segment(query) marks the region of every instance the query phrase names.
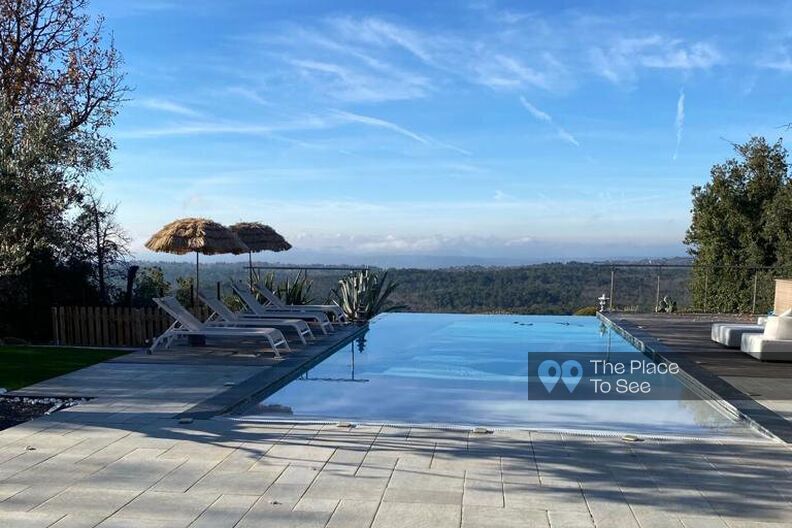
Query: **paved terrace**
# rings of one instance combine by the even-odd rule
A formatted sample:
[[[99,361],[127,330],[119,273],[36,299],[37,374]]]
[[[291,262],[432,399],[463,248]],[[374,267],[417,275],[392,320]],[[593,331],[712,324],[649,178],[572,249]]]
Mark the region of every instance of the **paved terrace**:
[[[727,402],[788,443],[792,443],[792,362],[761,362],[736,349],[728,349],[710,340],[710,329],[713,322],[746,321],[733,316],[694,315],[630,314],[605,314],[614,324],[666,359],[678,363],[682,369]]]
[[[328,341],[283,360],[234,354],[218,349],[178,349],[151,356],[135,353],[30,387],[28,393],[93,395],[91,402],[0,432],[0,527],[260,527],[501,527],[605,528],[792,527],[792,452],[785,444],[696,442],[678,440],[625,442],[618,438],[519,431],[476,434],[470,432],[372,426],[341,428],[331,425],[256,424],[209,416],[220,407],[263,387],[256,385],[317,357],[332,343]]]

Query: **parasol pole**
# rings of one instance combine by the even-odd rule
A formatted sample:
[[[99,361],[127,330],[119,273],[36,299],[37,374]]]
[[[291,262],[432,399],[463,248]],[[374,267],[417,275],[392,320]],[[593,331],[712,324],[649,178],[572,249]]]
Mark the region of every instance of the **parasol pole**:
[[[251,292],[253,289],[253,276],[252,255],[252,251],[249,251],[249,279]]]
[[[199,253],[200,252],[196,251],[196,279],[195,288],[193,296],[193,302],[195,306],[197,306],[197,302],[199,286]]]

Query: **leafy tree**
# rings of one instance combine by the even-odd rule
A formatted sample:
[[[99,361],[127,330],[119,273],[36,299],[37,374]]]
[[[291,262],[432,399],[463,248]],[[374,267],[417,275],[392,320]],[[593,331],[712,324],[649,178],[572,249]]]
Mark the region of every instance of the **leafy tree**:
[[[771,145],[763,137],[753,137],[746,144],[734,146],[737,156],[711,168],[711,179],[706,185],[693,187],[692,222],[685,239],[689,252],[694,258],[692,285],[694,304],[701,308],[728,311],[746,311],[752,307],[752,286],[757,272],[756,268],[792,264],[792,242],[789,222],[792,218],[792,184],[789,177],[786,152],[780,140]]]
[[[143,306],[152,304],[152,298],[169,295],[171,286],[165,278],[162,268],[158,266],[143,268],[136,277],[133,295],[133,304],[137,306]]]
[[[186,307],[191,307],[195,304],[194,277],[179,277],[177,280],[177,288],[175,294],[175,296],[182,305]]]
[[[0,0],[0,280],[0,320],[24,334],[40,330],[52,304],[96,302],[96,291],[90,283],[92,267],[81,260],[85,249],[74,242],[74,219],[83,200],[86,177],[91,173],[109,168],[109,156],[113,143],[106,133],[126,92],[120,67],[121,59],[112,42],[105,37],[102,18],[92,20],[87,13],[87,0]]]
[[[111,124],[126,90],[119,69],[121,59],[113,44],[104,42],[101,17],[93,23],[86,13],[87,0],[0,0],[0,202],[0,269],[6,272],[24,269],[36,251],[49,248],[54,255],[63,250],[64,231],[68,231],[67,211],[81,201],[84,178],[91,172],[110,168],[109,153],[114,144],[104,133]]]

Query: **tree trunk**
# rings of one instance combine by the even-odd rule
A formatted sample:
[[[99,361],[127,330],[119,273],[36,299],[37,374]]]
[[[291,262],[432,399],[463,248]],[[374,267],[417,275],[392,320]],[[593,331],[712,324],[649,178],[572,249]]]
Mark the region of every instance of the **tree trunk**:
[[[100,212],[97,204],[95,202],[93,206],[94,224],[96,243],[97,268],[98,276],[99,294],[100,304],[107,304],[106,292],[104,261],[104,245],[101,232]]]

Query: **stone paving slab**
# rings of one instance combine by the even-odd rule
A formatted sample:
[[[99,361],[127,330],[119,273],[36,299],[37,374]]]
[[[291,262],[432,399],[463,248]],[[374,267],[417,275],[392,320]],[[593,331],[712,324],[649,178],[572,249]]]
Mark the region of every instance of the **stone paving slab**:
[[[0,480],[0,526],[7,520],[34,526],[255,526],[452,526],[645,527],[652,526],[748,526],[750,522],[792,526],[792,501],[782,490],[792,489],[792,453],[787,445],[676,441],[650,441],[628,444],[616,438],[500,431],[487,438],[488,450],[481,451],[482,440],[471,433],[440,434],[430,442],[432,430],[408,429],[397,434],[382,427],[363,433],[326,426],[252,424],[217,418],[187,425],[172,423],[159,429],[148,427],[146,433],[93,427],[68,433],[111,438],[127,452],[115,459],[107,458],[86,473],[53,472],[51,482],[39,481],[36,470],[48,464],[78,464],[92,458],[62,455],[74,446],[65,442],[32,465],[16,463],[13,475]],[[387,435],[390,458],[376,475],[361,474],[368,456],[377,456],[372,436]],[[449,449],[441,460],[426,459],[427,444],[457,444],[457,460]],[[222,430],[224,446],[217,451],[210,438]],[[610,460],[621,461],[614,471],[606,471]],[[265,439],[256,450],[255,436]],[[544,466],[537,483],[536,466]],[[0,462],[0,471],[15,460]]]
[[[455,505],[437,504],[424,504],[418,507],[410,503],[393,503],[383,502],[378,510],[371,528],[431,527],[436,528],[456,528],[460,526],[461,508]],[[496,522],[489,526],[504,526]]]
[[[342,499],[339,503],[326,527],[327,528],[368,528],[371,524],[376,513],[379,507],[379,502],[375,500]]]

